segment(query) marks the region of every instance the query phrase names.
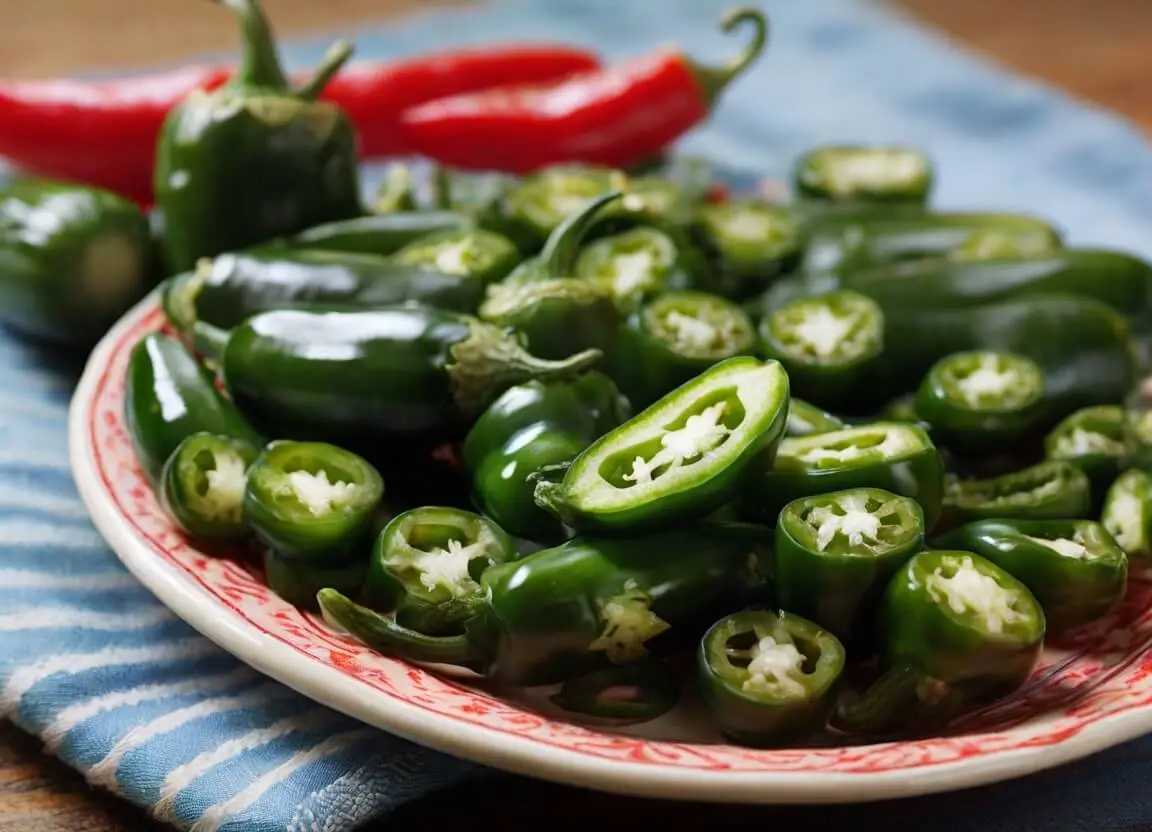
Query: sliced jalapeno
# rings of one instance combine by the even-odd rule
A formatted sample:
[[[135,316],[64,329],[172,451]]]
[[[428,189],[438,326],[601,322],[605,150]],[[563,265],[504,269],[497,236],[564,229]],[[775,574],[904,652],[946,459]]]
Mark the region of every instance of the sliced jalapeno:
[[[1152,554],[1152,475],[1141,469],[1130,469],[1119,476],[1107,491],[1102,512],[1102,523],[1128,557],[1134,567],[1138,567],[1142,576],[1146,576]]]
[[[681,522],[705,517],[736,497],[750,473],[769,467],[786,426],[788,397],[788,377],[779,363],[740,356],[719,363],[593,443],[572,462],[558,482],[543,477],[537,481],[535,501],[575,530],[636,531],[658,528],[671,521]]]
[[[796,164],[793,177],[796,192],[805,199],[838,202],[926,203],[932,190],[934,177],[931,161],[920,151],[905,146],[824,146],[815,148],[802,156]]]
[[[162,507],[171,519],[189,535],[206,540],[239,540],[251,533],[243,515],[243,503],[248,468],[257,456],[257,449],[247,441],[201,432],[190,435],[180,443],[164,465],[161,476],[160,500]]]
[[[744,200],[731,200],[727,202],[702,206],[697,213],[694,228],[706,250],[710,251],[717,262],[715,267],[702,279],[701,288],[735,299],[744,299],[763,289],[776,278],[791,271],[802,258],[806,240],[801,219],[788,207]]]
[[[400,264],[426,267],[445,274],[477,278],[485,284],[504,279],[520,261],[520,254],[514,243],[506,237],[488,230],[464,228],[444,230],[428,234],[406,245],[391,256],[391,260]]]
[[[1152,410],[1144,407],[1135,407],[1127,410],[1125,421],[1125,442],[1128,447],[1130,458],[1130,465],[1145,469],[1152,469]]]
[[[665,291],[688,288],[691,281],[681,262],[679,248],[669,235],[655,228],[642,226],[591,242],[582,248],[575,265],[575,276],[592,282],[604,289],[622,309],[631,310],[644,301]]]
[[[1005,226],[984,228],[976,230],[966,239],[947,254],[948,258],[961,261],[984,260],[1037,256],[1057,250],[1062,247],[1059,238],[1051,234],[1037,233],[1035,229]]]
[[[389,166],[372,200],[372,214],[385,214],[416,210],[415,186],[411,170],[406,164],[397,163]]]
[[[712,720],[723,735],[741,745],[768,747],[791,743],[824,730],[839,691],[846,660],[845,649],[835,636],[801,617],[788,612],[749,610],[725,617],[712,626],[701,640],[697,658],[697,676],[701,694]]]
[[[786,435],[790,437],[798,437],[821,433],[825,433],[842,429],[847,426],[840,418],[824,411],[808,402],[793,396],[790,400]]]
[[[582,209],[588,201],[607,191],[627,188],[627,177],[621,172],[613,169],[590,165],[556,165],[529,176],[504,194],[502,212],[507,220],[521,229],[526,239],[536,239],[536,250],[567,216]],[[624,206],[619,206],[612,211],[625,211]]]
[[[559,691],[550,697],[551,702],[562,709],[580,715],[622,723],[639,723],[653,720],[671,711],[680,699],[679,679],[668,665],[656,659],[646,658],[635,662],[611,666],[565,681]]]
[[[777,605],[817,623],[852,648],[870,649],[876,608],[889,579],[908,558],[924,546],[924,512],[915,500],[875,488],[857,488],[802,498],[783,507],[775,531],[775,572]]]
[[[763,355],[780,361],[786,368],[796,394],[824,407],[835,409],[844,405],[868,408],[860,399],[872,385],[875,366],[884,348],[884,315],[876,303],[863,295],[844,290],[793,301],[761,319],[760,334]]]
[[[1018,446],[1030,435],[1043,415],[1045,400],[1044,372],[1037,363],[1026,357],[1011,352],[980,350],[956,353],[942,358],[931,367],[917,391],[915,413],[929,425],[933,438],[944,446],[962,453],[995,452]]]
[[[326,443],[280,440],[269,444],[249,469],[244,497],[244,513],[257,537],[280,557],[301,560],[320,565],[330,565],[348,561],[367,545],[374,514],[382,500],[384,489],[383,479],[375,467],[356,454]]]
[[[1089,481],[1081,469],[1067,461],[1045,461],[1019,471],[984,479],[965,479],[950,475],[944,493],[944,513],[939,530],[981,519],[1073,519],[1088,518],[1091,508],[1091,491]]]
[[[299,608],[319,613],[317,594],[323,589],[333,589],[346,596],[355,597],[359,595],[364,585],[368,568],[367,557],[358,557],[348,563],[328,564],[316,564],[282,558],[266,548],[263,559],[265,582],[270,590],[282,599]]]
[[[525,283],[521,285],[498,283],[489,286],[486,298],[477,313],[482,320],[500,327],[513,329],[520,334],[527,349],[540,358],[566,357],[571,349],[595,348],[609,358],[614,351],[620,322],[618,310],[611,297],[597,285],[579,279],[557,278]]]
[[[1069,415],[1048,434],[1044,441],[1047,459],[1070,461],[1085,471],[1091,483],[1094,507],[1101,508],[1106,491],[1127,464],[1130,456],[1127,415],[1122,407],[1104,405],[1084,408]]]
[[[925,431],[917,426],[903,423],[876,422],[872,424],[802,437],[787,438],[780,443],[773,466],[761,470],[745,491],[744,513],[751,519],[775,526],[783,507],[796,499],[856,488],[880,488],[917,501],[923,510],[926,529],[931,529],[940,515],[944,484],[944,468],[938,451]]]

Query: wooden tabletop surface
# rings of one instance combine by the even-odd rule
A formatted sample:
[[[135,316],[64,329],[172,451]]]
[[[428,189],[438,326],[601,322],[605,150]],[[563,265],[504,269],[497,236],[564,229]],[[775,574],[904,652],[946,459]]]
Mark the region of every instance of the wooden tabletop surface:
[[[963,0],[902,0],[903,8],[957,40],[1016,70],[1049,81],[1081,97],[1124,114],[1152,135],[1152,97],[1147,91],[1152,69],[1152,4],[1144,0]],[[35,3],[5,3],[0,38],[0,76],[43,77],[112,66],[130,68],[180,60],[184,56],[235,48],[235,33],[226,17],[208,3],[143,0],[39,0]],[[512,780],[508,783],[471,784],[404,808],[371,829],[443,828],[461,818],[499,818],[504,826],[515,828],[575,811],[602,828],[635,828],[639,822],[672,830],[757,821],[756,810],[653,802],[594,794],[549,784]],[[142,812],[101,791],[90,789],[78,773],[41,753],[37,741],[6,723],[0,723],[0,832],[146,832],[163,830]],[[281,35],[345,31],[351,25],[430,4],[425,0],[266,0],[266,6]],[[801,815],[786,811],[773,819],[794,832],[802,832]],[[823,830],[836,825],[837,812],[821,820]],[[451,6],[451,0],[434,0],[439,5]]]

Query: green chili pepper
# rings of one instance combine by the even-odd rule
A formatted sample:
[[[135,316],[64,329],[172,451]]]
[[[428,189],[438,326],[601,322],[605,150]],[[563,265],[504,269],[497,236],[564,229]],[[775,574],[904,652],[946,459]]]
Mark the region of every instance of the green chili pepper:
[[[1102,510],[1101,522],[1143,577],[1147,577],[1149,561],[1152,557],[1152,475],[1141,469],[1130,469],[1119,476],[1107,491]]]
[[[762,352],[766,357],[778,360],[785,366],[797,395],[804,397],[823,407],[835,409],[850,403],[858,407],[867,407],[861,400],[873,386],[871,382],[884,348],[884,315],[873,301],[855,292],[841,291],[791,302],[762,319],[759,326]]]
[[[386,256],[391,255],[419,239],[440,232],[465,231],[473,226],[473,221],[464,213],[440,210],[428,211],[407,210],[383,214],[366,216],[320,224],[305,230],[284,241],[285,246],[294,249],[314,249]]]
[[[1048,434],[1044,441],[1047,459],[1070,461],[1083,469],[1090,481],[1095,512],[1101,508],[1106,491],[1127,465],[1130,455],[1127,428],[1127,415],[1123,407],[1116,405],[1102,405],[1079,410],[1066,417]]]
[[[133,348],[129,361],[125,385],[125,422],[141,467],[152,482],[157,483],[164,465],[183,441],[194,434],[203,432],[230,437],[260,448],[265,443],[226,398],[216,388],[214,378],[179,341],[160,333],[150,333],[142,338]]]
[[[282,558],[322,565],[346,563],[367,547],[373,516],[383,497],[384,483],[380,474],[370,463],[353,453],[329,444],[279,440],[269,444],[248,470],[247,484],[243,499],[244,513],[258,539]]]
[[[692,282],[676,242],[666,233],[655,228],[641,226],[621,233],[596,240],[582,247],[574,268],[575,276],[588,280],[607,291],[622,310],[629,311],[649,299],[665,291],[689,288]]]
[[[730,615],[718,621],[702,638],[697,655],[697,676],[700,692],[713,722],[724,736],[741,745],[767,747],[789,744],[823,731],[837,699],[846,661],[845,650],[837,638],[814,623],[790,612],[751,610]]]
[[[411,170],[406,164],[393,164],[389,168],[379,186],[372,203],[372,213],[378,215],[414,211],[418,208],[414,183]]]
[[[1138,402],[1133,406],[1128,407],[1126,411],[1125,422],[1124,440],[1128,450],[1130,466],[1145,469],[1152,469],[1152,409],[1142,402]]]
[[[798,437],[841,430],[846,427],[845,422],[838,417],[824,411],[809,403],[792,395],[790,399],[786,432],[787,437]]]
[[[965,712],[1012,694],[1028,679],[1037,664],[1047,627],[1043,610],[1028,588],[1005,570],[978,555],[963,551],[927,550],[910,558],[889,583],[881,606],[880,621],[887,671],[856,701],[844,704],[835,715],[833,727],[852,733],[886,733],[902,729],[937,730]]]
[[[313,612],[320,612],[316,594],[324,589],[329,588],[348,596],[358,596],[364,586],[368,569],[368,559],[362,556],[346,563],[320,564],[286,559],[277,555],[271,549],[266,549],[263,560],[265,581],[269,589],[278,596],[294,606]]]
[[[477,416],[493,399],[509,387],[531,379],[570,378],[599,360],[599,353],[591,349],[561,361],[544,361],[522,350],[513,335],[466,315],[411,304],[360,311],[275,311],[255,315],[230,332],[216,348],[225,385],[244,413],[260,423],[278,426],[275,435],[308,438],[356,439],[365,435],[378,440],[382,434],[427,436],[457,430]]]
[[[912,148],[895,146],[820,146],[806,153],[797,161],[793,175],[794,189],[801,198],[810,200],[857,203],[906,203],[922,205],[928,201],[934,182],[933,168],[929,159],[921,152]]]
[[[444,634],[458,631],[463,621],[472,616],[480,598],[479,576],[492,565],[517,559],[517,551],[507,533],[489,520],[471,512],[445,507],[427,506],[401,513],[391,520],[377,538],[372,554],[365,594],[369,605],[382,612],[394,612],[398,625],[429,634]]]
[[[205,540],[235,541],[247,537],[250,531],[243,515],[243,508],[247,471],[258,454],[258,449],[248,442],[240,439],[201,432],[190,435],[180,443],[164,465],[160,478],[159,496],[162,508],[174,522],[190,536]]]
[[[1074,519],[1087,518],[1091,510],[1091,493],[1089,480],[1079,467],[1067,461],[1045,461],[1019,471],[985,479],[965,479],[949,476],[944,495],[944,511],[938,531],[977,520],[990,519]]]
[[[1014,230],[995,228],[986,228],[974,232],[961,244],[949,252],[948,257],[956,261],[982,261],[1031,257],[1048,254],[1063,247],[1046,235],[1030,234],[1021,234]]]
[[[962,550],[978,554],[1010,573],[1028,587],[1043,608],[1049,634],[1055,635],[1103,618],[1118,605],[1127,590],[1128,558],[1102,524],[1085,520],[996,520],[973,522],[952,530],[930,541],[934,548]]]
[[[619,333],[616,351],[608,363],[610,373],[636,407],[645,407],[720,361],[756,352],[756,332],[749,318],[737,305],[718,296],[695,291],[670,291],[660,295],[629,316]]]
[[[438,272],[476,279],[484,286],[505,278],[520,261],[519,251],[511,240],[494,232],[482,229],[465,228],[433,232],[406,245],[390,257],[393,262],[409,266],[421,266]]]
[[[917,501],[922,508],[926,530],[932,529],[940,515],[944,488],[944,469],[939,453],[926,432],[917,426],[904,423],[876,423],[802,437],[784,439],[780,444],[773,465],[762,468],[744,494],[744,511],[749,519],[775,526],[783,508],[790,502],[806,497],[857,488],[879,488]]]
[[[858,488],[807,497],[791,502],[782,509],[775,530],[775,560],[776,603],[783,608],[816,622],[852,648],[871,649],[872,627],[881,595],[893,574],[913,554],[923,548],[925,528],[923,511],[915,500],[876,488]]]
[[[735,299],[743,299],[761,291],[776,278],[793,270],[803,255],[806,239],[801,220],[790,208],[745,200],[732,200],[727,202],[702,206],[698,211],[694,227],[706,250],[712,253],[717,265],[701,281],[701,288]]]
[[[570,713],[625,724],[647,722],[663,716],[675,707],[680,698],[679,681],[675,673],[663,662],[652,659],[642,659],[635,662],[603,668],[582,676],[566,680],[559,691],[548,698],[553,704]]]
[[[592,165],[556,165],[529,176],[511,188],[503,197],[500,212],[504,221],[518,230],[513,238],[530,246],[522,249],[526,251],[538,250],[549,236],[567,217],[583,208],[588,201],[608,191],[621,190],[627,187],[628,179],[621,171]],[[528,241],[535,241],[534,247]],[[613,211],[623,210],[615,207]]]
[[[578,536],[554,548],[541,550],[518,561],[491,566],[480,577],[482,600],[462,635],[430,636],[400,626],[393,619],[357,605],[339,593],[324,589],[317,596],[326,620],[380,652],[408,660],[451,664],[468,667],[503,684],[522,686],[557,684],[603,668],[666,654],[693,641],[725,610],[737,609],[766,592],[760,568],[769,555],[770,542],[758,528],[710,523],[686,526],[640,538]]]
[[[702,518],[734,499],[750,477],[770,466],[786,427],[788,404],[788,378],[778,362],[762,362],[750,357],[739,357],[720,362],[590,445],[566,468],[558,483],[541,476],[536,486],[535,501],[575,530],[599,530],[634,533],[659,527],[670,522]]]
[[[919,425],[928,431],[929,425],[921,419],[916,409],[917,393],[906,393],[891,400],[881,409],[880,416],[883,421],[906,422]]]
[[[350,57],[353,48],[344,42],[333,46],[312,80],[297,90],[290,87],[281,66],[269,25],[256,0],[221,0],[240,22],[244,48],[240,67],[228,83],[216,90],[195,90],[168,114],[158,144],[154,182],[157,208],[165,214],[164,254],[171,274],[194,269],[198,260],[301,231],[321,223],[362,215],[355,129],[346,114],[335,104],[317,100],[327,82]]]
[[[941,444],[962,453],[994,452],[1016,447],[1027,440],[1045,416],[1045,381],[1042,369],[1031,359],[1007,351],[979,350],[951,354],[935,363],[919,387],[915,402],[915,413],[929,425],[933,438]]]

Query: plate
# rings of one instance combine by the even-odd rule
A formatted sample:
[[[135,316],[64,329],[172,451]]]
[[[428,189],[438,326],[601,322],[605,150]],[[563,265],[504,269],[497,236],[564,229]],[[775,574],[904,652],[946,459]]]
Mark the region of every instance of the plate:
[[[959,789],[1004,780],[1068,762],[1152,731],[1152,584],[1133,581],[1124,604],[1110,617],[1047,649],[1033,677],[1019,693],[964,719],[947,736],[839,747],[831,744],[779,750],[754,750],[726,744],[712,732],[692,701],[658,721],[622,730],[575,723],[548,708],[546,696],[496,691],[468,678],[380,656],[275,596],[262,583],[259,569],[238,553],[209,553],[191,542],[165,518],[137,464],[122,415],[125,374],[130,349],[142,336],[163,326],[163,316],[153,295],[127,314],[93,351],[72,403],[69,428],[71,461],[77,486],[98,529],[131,572],[187,623],[249,665],[312,699],[366,723],[451,754],[510,771],[613,792],[665,798],[748,803],[832,803],[877,800]]]

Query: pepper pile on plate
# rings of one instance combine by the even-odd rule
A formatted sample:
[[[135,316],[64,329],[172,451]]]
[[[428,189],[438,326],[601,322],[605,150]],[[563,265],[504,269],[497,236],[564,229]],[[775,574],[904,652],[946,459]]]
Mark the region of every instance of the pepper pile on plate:
[[[721,194],[708,166],[686,159],[632,168],[705,112],[704,102],[762,46],[766,25],[760,13],[741,9],[726,20],[754,24],[754,47],[725,73],[701,73],[668,53],[612,70],[673,105],[637,120],[627,84],[608,85],[597,69],[545,91],[483,93],[421,106],[402,119],[443,164],[427,190],[397,165],[365,211],[356,187],[355,132],[344,112],[318,93],[347,54],[339,47],[314,81],[289,87],[256,4],[233,0],[249,45],[241,71],[217,90],[193,92],[168,117],[156,162],[157,254],[144,216],[123,199],[90,190],[62,232],[26,219],[77,192],[38,190],[3,209],[27,247],[35,228],[55,241],[51,256],[8,262],[10,272],[79,274],[74,292],[9,293],[4,315],[44,335],[90,337],[145,283],[142,263],[160,259],[167,330],[143,337],[131,355],[125,417],[142,466],[171,519],[201,546],[253,546],[272,590],[391,657],[466,667],[507,686],[552,686],[551,702],[574,714],[626,723],[660,718],[683,697],[699,695],[722,735],[753,747],[803,742],[828,730],[871,736],[936,730],[1019,689],[1032,672],[1044,642],[1107,621],[1125,595],[1130,566],[1152,558],[1152,416],[1135,392],[1145,370],[1152,266],[1122,252],[1064,247],[1060,232],[1036,215],[944,211],[932,206],[932,163],[911,147],[824,146],[798,158],[789,202]],[[587,111],[568,123],[549,93]],[[525,106],[540,129],[521,131]]]

